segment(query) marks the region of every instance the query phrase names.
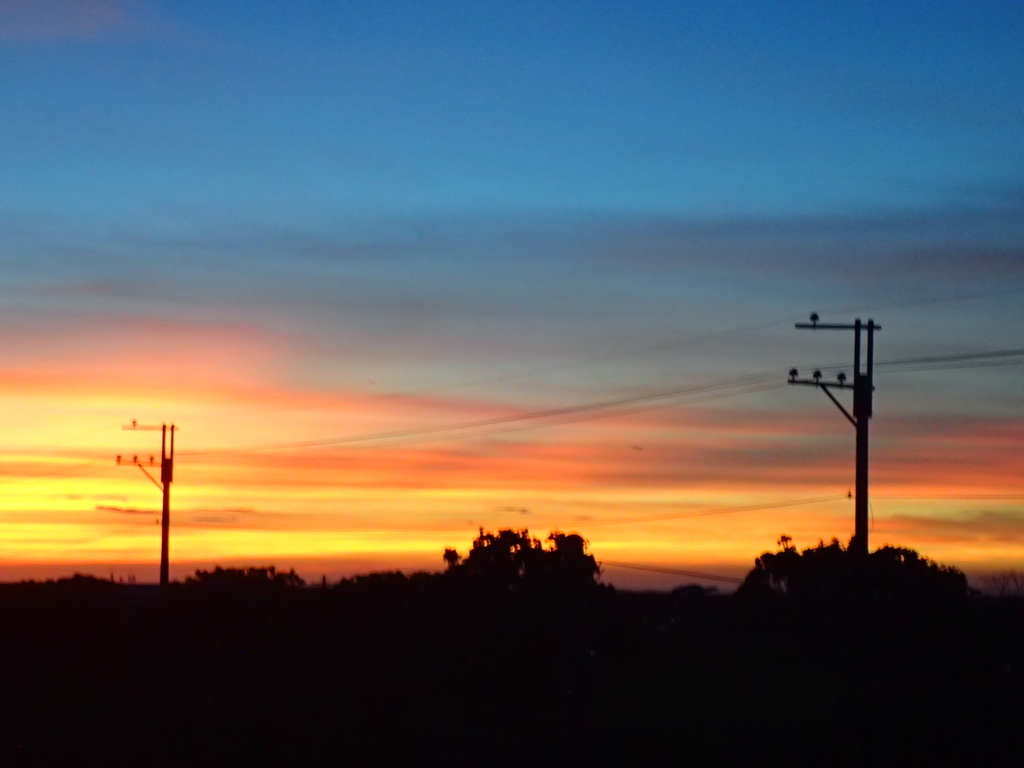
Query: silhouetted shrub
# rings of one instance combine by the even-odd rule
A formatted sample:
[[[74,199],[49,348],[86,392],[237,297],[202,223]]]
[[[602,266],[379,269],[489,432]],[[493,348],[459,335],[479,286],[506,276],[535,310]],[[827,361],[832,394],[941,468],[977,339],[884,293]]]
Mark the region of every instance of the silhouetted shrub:
[[[212,571],[197,570],[194,577],[187,577],[185,583],[189,587],[201,587],[232,590],[239,589],[266,588],[297,588],[305,586],[305,581],[292,570],[286,573],[279,573],[274,566],[238,568],[223,568],[218,566]]]
[[[533,587],[549,587],[555,585],[572,588],[594,587],[601,571],[594,557],[586,553],[586,541],[578,535],[553,532],[547,538],[553,545],[546,549],[539,539],[531,537],[528,530],[501,530],[496,534],[484,532],[481,528],[468,556],[463,560],[454,549],[446,549],[444,555],[450,576],[482,581],[497,587],[512,591]]]
[[[794,602],[809,602],[863,600],[875,602],[929,602],[959,600],[967,597],[970,592],[965,574],[955,567],[939,565],[911,549],[889,546],[884,546],[864,557],[834,539],[828,545],[823,542],[799,552],[788,537],[782,536],[778,552],[762,554],[740,588],[739,595],[747,597],[784,595]]]
[[[1024,597],[1024,574],[1012,570],[1004,572],[993,574],[984,580],[989,592],[997,597],[1005,599],[1016,599]]]

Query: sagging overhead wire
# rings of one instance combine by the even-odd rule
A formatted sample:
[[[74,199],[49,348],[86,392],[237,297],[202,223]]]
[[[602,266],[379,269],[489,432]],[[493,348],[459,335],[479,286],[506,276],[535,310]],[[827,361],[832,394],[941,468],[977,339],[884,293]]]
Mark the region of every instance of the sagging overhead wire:
[[[770,390],[779,386],[778,375],[774,370],[759,373],[642,395],[453,423],[436,426],[235,448],[220,448],[179,452],[181,456],[241,455],[251,453],[285,451],[299,449],[356,448],[406,445],[432,441],[458,433],[472,432],[477,437],[552,426],[677,405],[657,401],[685,399],[687,403]],[[1017,348],[982,352],[906,358],[876,362],[876,366],[887,372],[904,372],[922,370],[937,370],[1024,364],[1024,349]],[[845,368],[843,363],[820,368],[830,370]]]
[[[485,429],[490,434],[545,427],[670,406],[676,403],[636,407],[644,404],[705,394],[711,398],[752,393],[776,388],[778,374],[772,371],[748,375],[643,395],[601,401],[428,427],[236,448],[223,448],[179,452],[183,456],[236,455],[249,453],[364,445],[371,447],[384,443],[395,446],[436,440],[439,436]],[[887,372],[899,372],[1024,364],[1024,348],[907,358],[876,362],[876,366]],[[525,422],[537,422],[525,427],[521,426],[503,429],[506,425],[519,424]],[[820,368],[830,370],[845,368],[843,363]],[[687,402],[700,402],[690,398]]]
[[[787,315],[712,332],[624,351],[586,355],[578,359],[474,380],[413,391],[382,393],[358,398],[356,402],[423,396],[473,387],[497,384],[544,374],[576,369],[661,352],[680,349],[684,347],[790,324],[793,318]],[[994,291],[921,298],[887,304],[826,309],[829,314],[847,314],[964,301],[987,298],[993,298],[1024,293],[1024,287]]]
[[[843,500],[848,500],[846,495],[829,494],[821,496],[763,504],[740,506],[729,506],[715,507],[691,512],[669,513],[656,516],[619,518],[578,524],[574,527],[585,528],[596,526],[653,522],[748,512],[769,510]]]
[[[357,398],[354,402],[377,401],[392,399],[418,397],[474,387],[493,385],[549,373],[553,373],[628,359],[654,353],[680,349],[688,346],[722,339],[784,325],[790,321],[789,316],[768,321],[757,322],[713,332],[691,336],[664,343],[645,346],[637,349],[586,356],[579,359],[539,366],[534,368],[457,383],[429,388],[403,392],[391,392]]]
[[[775,371],[748,375],[643,395],[521,413],[429,427],[235,448],[181,451],[182,456],[236,455],[298,449],[379,447],[383,444],[392,447],[435,441],[440,437],[460,433],[472,432],[475,438],[524,430],[541,428],[673,406],[680,403],[659,401],[684,399],[690,403],[769,390],[779,386]],[[1024,364],[1024,348],[904,358],[877,362],[876,366],[888,372],[953,369]],[[20,484],[70,475],[105,462],[101,460],[92,460],[26,478],[0,478],[0,483]],[[838,364],[821,367],[830,370],[846,367]]]
[[[86,469],[101,465],[107,465],[111,463],[106,459],[96,459],[88,461],[67,465],[48,471],[25,477],[1,477],[0,482],[8,488],[13,485],[42,481],[47,481],[76,474]]]
[[[636,396],[611,399],[577,405],[538,410],[422,428],[362,434],[312,440],[259,445],[242,448],[224,448],[178,452],[180,456],[222,455],[310,448],[324,448],[365,443],[378,443],[423,438],[435,439],[439,435],[531,422],[542,422],[533,426],[549,426],[592,418],[600,418],[624,412],[644,409],[634,407],[659,401],[700,396],[721,397],[730,394],[743,394],[779,386],[775,372],[765,372]]]
[[[790,324],[794,318],[788,314],[783,316],[665,342],[617,352],[586,355],[574,360],[560,362],[483,378],[416,390],[370,394],[356,398],[352,402],[376,402],[403,398],[418,397],[480,386],[487,386],[545,374],[570,370],[662,352],[684,348],[688,346],[769,329]],[[829,314],[846,314],[929,305],[998,297],[1024,293],[1024,286],[996,291],[919,298],[889,304],[825,309]]]
[[[600,412],[566,416],[537,423],[514,424],[456,435],[459,440],[479,439],[518,432],[556,427],[579,422],[590,421],[627,414],[635,414],[661,409],[710,401],[723,398],[756,393],[778,388],[784,385],[775,382],[761,385],[710,394],[695,398],[691,397],[681,402],[677,400],[666,403],[659,403],[638,407],[625,407],[613,410],[604,410]],[[434,442],[448,438],[435,435],[426,435],[379,443],[337,446],[333,450],[354,450],[370,448],[388,448]]]
[[[601,560],[599,565],[614,567],[685,576],[691,578],[737,584],[742,584],[744,579],[722,575],[657,566],[625,563],[605,560]]]
[[[300,449],[397,447],[445,439],[456,433],[475,438],[555,426],[629,413],[633,413],[770,390],[780,386],[776,371],[759,373],[642,395],[455,423],[430,427],[343,436],[315,440],[179,452],[181,456],[242,455],[252,453]],[[1024,364],[1024,348],[906,358],[876,362],[876,366],[890,373]],[[92,460],[27,478],[0,478],[0,483],[20,484],[74,474],[81,470],[108,462],[104,460]],[[845,365],[820,366],[828,370],[842,369]]]
[[[904,358],[876,361],[874,366],[886,373],[994,367],[1018,365],[1024,364],[1024,348],[1010,348],[997,350]],[[835,363],[817,367],[822,370],[834,371],[849,367],[849,363]]]
[[[959,493],[944,495],[909,495],[905,494],[895,495],[874,495],[872,498],[886,500],[915,500],[938,501],[961,501],[978,500],[1001,501],[1024,501],[1024,493]]]
[[[877,363],[888,372],[924,371],[935,370],[951,370],[969,368],[997,367],[1024,364],[1024,348],[921,357]]]
[[[0,552],[0,561],[5,561],[9,564],[16,563],[26,564],[25,558],[33,558],[41,554],[50,554],[54,552],[66,552],[84,545],[90,545],[116,538],[132,533],[137,533],[141,528],[141,524],[129,524],[119,523],[107,528],[113,528],[113,532],[108,532],[98,535],[63,541],[58,546],[49,546],[43,549],[21,550],[10,552]],[[11,545],[8,541],[7,546]]]
[[[853,314],[914,307],[974,300],[998,298],[1024,293],[1024,286],[1018,286],[1013,288],[951,295],[936,297],[924,297],[887,304],[879,304],[868,306],[863,305],[828,309],[827,314],[840,315]]]

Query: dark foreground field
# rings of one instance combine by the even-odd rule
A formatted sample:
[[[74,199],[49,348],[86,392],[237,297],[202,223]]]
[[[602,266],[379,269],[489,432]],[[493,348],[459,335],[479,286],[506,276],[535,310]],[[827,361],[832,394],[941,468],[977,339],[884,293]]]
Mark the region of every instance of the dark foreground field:
[[[792,764],[823,765],[906,764],[1019,765],[1024,759],[1024,608],[1019,600],[980,598],[951,580],[910,578],[891,590],[881,571],[863,577],[852,567],[837,578],[791,576],[784,593],[765,570],[736,595],[719,597],[696,588],[669,594],[622,593],[593,582],[588,563],[566,544],[562,557],[530,562],[451,561],[448,573],[435,575],[381,574],[314,589],[265,570],[211,573],[158,594],[154,587],[128,587],[86,578],[0,587],[0,765],[573,765]]]

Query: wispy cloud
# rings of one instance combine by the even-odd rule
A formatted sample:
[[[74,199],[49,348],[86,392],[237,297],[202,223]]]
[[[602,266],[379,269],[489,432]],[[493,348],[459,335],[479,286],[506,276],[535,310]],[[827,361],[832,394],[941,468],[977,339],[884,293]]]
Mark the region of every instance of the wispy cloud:
[[[141,28],[144,8],[140,0],[0,0],[0,39],[17,40],[43,40],[90,39],[109,34],[120,33]]]
[[[116,506],[104,505],[97,505],[94,509],[98,512],[102,512],[132,515],[149,515],[160,514],[155,510]]]
[[[210,508],[202,507],[175,511],[175,527],[218,527],[223,526],[230,527],[239,522],[239,517],[249,517],[255,515],[255,509],[247,507],[236,507]],[[100,512],[134,516],[158,516],[161,511],[153,509],[105,505],[95,505],[95,511]]]
[[[495,508],[495,511],[503,513],[513,513],[523,515],[530,515],[531,513],[530,509],[525,507],[509,506],[500,506]]]
[[[982,510],[975,513],[954,518],[909,516],[901,515],[878,521],[879,533],[874,536],[879,543],[884,535],[896,533],[908,534],[922,540],[966,546],[993,545],[1024,545],[1024,512],[1015,510],[1005,511]]]

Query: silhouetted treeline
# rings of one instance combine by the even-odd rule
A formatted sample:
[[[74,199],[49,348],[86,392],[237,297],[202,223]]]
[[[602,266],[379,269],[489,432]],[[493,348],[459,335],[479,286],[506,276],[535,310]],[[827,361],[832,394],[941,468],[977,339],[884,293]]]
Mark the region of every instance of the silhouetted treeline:
[[[523,531],[482,532],[464,558],[448,549],[443,573],[377,573],[322,586],[270,568],[216,569],[172,585],[163,596],[154,587],[120,585],[88,577],[0,586],[0,760],[2,764],[241,765],[602,765],[763,764],[858,765],[870,763],[1017,764],[1021,757],[1024,704],[1024,601],[984,597],[970,590],[961,572],[936,565],[905,549],[885,548],[859,559],[836,541],[799,552],[784,537],[780,551],[763,555],[734,596],[690,586],[670,594],[621,592],[600,583],[598,565],[579,536],[553,534],[543,543]]]

